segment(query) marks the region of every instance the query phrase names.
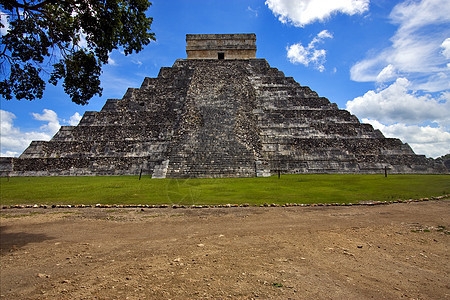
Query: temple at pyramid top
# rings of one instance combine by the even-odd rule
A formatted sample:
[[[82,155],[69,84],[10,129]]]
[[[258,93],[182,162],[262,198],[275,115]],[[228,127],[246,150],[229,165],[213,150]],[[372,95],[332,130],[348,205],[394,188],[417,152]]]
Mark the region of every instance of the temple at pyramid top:
[[[186,34],[186,44],[187,59],[250,59],[256,57],[256,36],[254,33],[246,34]]]

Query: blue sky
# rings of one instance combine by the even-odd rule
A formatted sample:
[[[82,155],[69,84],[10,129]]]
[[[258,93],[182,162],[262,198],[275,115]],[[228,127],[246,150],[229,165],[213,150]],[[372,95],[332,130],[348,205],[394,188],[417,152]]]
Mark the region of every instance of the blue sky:
[[[156,36],[157,41],[148,45],[141,53],[125,56],[119,49],[110,53],[110,64],[103,67],[102,81],[103,95],[90,100],[89,105],[81,106],[72,103],[64,93],[61,86],[48,85],[43,98],[32,102],[1,99],[1,156],[18,156],[29,144],[31,140],[49,140],[61,125],[75,125],[85,111],[99,111],[108,98],[122,98],[128,87],[139,87],[145,77],[156,77],[161,67],[171,66],[179,58],[186,58],[185,47],[185,35],[199,33],[256,33],[257,58],[265,58],[271,66],[279,69],[302,85],[309,87],[339,106],[352,112],[363,122],[371,124],[389,137],[396,137],[409,144],[416,153],[434,157],[450,153],[450,7],[447,0],[427,0],[405,1],[380,0],[229,0],[154,0],[147,14],[154,18],[152,29]]]

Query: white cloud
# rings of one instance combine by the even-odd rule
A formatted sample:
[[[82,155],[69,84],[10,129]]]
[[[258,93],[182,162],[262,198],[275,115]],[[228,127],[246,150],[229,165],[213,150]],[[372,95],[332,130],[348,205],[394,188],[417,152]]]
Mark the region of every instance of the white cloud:
[[[17,117],[12,113],[4,110],[0,110],[0,121],[1,125],[0,129],[0,152],[1,156],[8,156],[12,155],[16,156],[20,155],[30,143],[34,140],[48,140],[52,137],[52,133],[47,131],[37,132],[38,131],[23,132],[18,128],[14,126],[14,119]],[[44,114],[40,115],[38,114],[43,120],[47,119],[45,111]],[[54,126],[48,126],[46,129],[53,127]],[[51,116],[51,113],[48,113],[47,116]]]
[[[39,121],[47,122],[40,127],[40,131],[32,131],[24,132],[13,124],[16,117],[13,113],[7,111],[1,110],[0,111],[0,156],[19,156],[29,145],[33,141],[47,141],[51,139],[55,133],[59,130],[61,125],[57,113],[52,110],[44,109],[42,113],[32,113],[33,118]],[[70,117],[69,121],[62,120],[64,121],[62,122],[74,126],[78,124],[82,117],[77,111],[75,114]]]
[[[249,5],[247,8],[247,11],[252,12],[250,13],[254,14],[255,17],[258,17],[258,10],[256,9],[252,9]]]
[[[397,138],[409,144],[416,154],[422,154],[431,157],[436,158],[446,154],[450,153],[450,133],[441,127],[420,126],[416,125],[407,125],[403,123],[399,123],[390,125],[385,125],[375,120],[367,119],[362,119],[363,122],[371,124],[376,129],[381,130],[386,137]]]
[[[110,57],[108,57],[108,64],[114,66],[118,65],[117,64],[115,60],[114,60]]]
[[[370,90],[362,96],[347,102],[346,109],[361,118],[363,122],[372,124],[376,129],[380,129],[387,137],[392,137],[399,138],[410,145],[417,154],[424,154],[431,157],[437,157],[445,154],[450,153],[450,92],[444,92],[439,95],[434,97],[428,94],[422,94],[411,92],[409,88],[411,84],[406,78],[398,78],[393,84],[381,90],[377,91]],[[431,122],[435,126],[430,126]]]
[[[362,96],[356,98],[346,103],[346,109],[361,118],[368,118],[390,124],[398,122],[410,123],[418,124],[423,122],[430,121],[445,125],[450,125],[450,97],[449,93],[444,93],[441,98],[435,99],[429,95],[417,95],[409,91],[410,82],[404,78],[399,78],[390,86],[378,92],[371,90],[367,92]]]
[[[408,32],[414,31],[426,25],[439,23],[444,24],[448,22],[450,9],[447,0],[422,0],[420,1],[405,1],[395,6],[391,12],[390,16],[394,23],[399,23],[401,26],[401,31]]]
[[[432,92],[449,90],[450,88],[450,70],[446,72],[439,72],[432,74],[431,73],[428,77],[417,79],[414,82],[414,88],[418,90],[423,90]]]
[[[32,113],[33,118],[47,123],[40,127],[40,131],[32,131],[24,132],[13,124],[16,117],[13,113],[4,110],[0,110],[0,156],[19,156],[29,145],[33,141],[49,141],[60,128],[61,125],[56,112],[45,108],[42,113]],[[81,118],[80,114],[77,112],[70,117],[69,121],[63,121],[63,122],[73,126],[78,124]]]
[[[141,61],[137,59],[132,59],[131,62],[137,65],[138,65],[139,68],[143,63],[141,62],[143,61]]]
[[[286,49],[287,51],[287,56],[292,63],[300,63],[306,65],[304,66],[308,66],[310,61],[308,57],[310,55],[307,49],[300,44],[302,43],[298,43],[287,47]]]
[[[4,152],[0,152],[0,157],[18,157],[21,153],[13,151],[8,151]]]
[[[315,68],[321,72],[325,70],[324,64],[326,60],[326,50],[322,49],[316,49],[316,44],[320,43],[326,38],[333,38],[333,36],[328,30],[323,30],[309,43],[307,47],[304,47],[300,42],[287,47],[287,56],[290,62],[296,64],[300,63],[308,67],[311,63]]]
[[[317,21],[323,21],[331,17],[332,14],[340,13],[349,14],[347,15],[361,14],[369,9],[369,0],[267,0],[265,3],[275,16],[277,16],[280,22],[285,23],[291,23],[298,28]]]
[[[450,34],[450,7],[447,0],[422,0],[420,1],[406,1],[395,6],[390,15],[391,22],[399,26],[395,34],[391,39],[392,45],[357,63],[351,69],[351,79],[357,81],[385,81],[394,80],[396,76],[386,77],[387,66],[391,68],[396,71],[397,76],[407,77],[416,89],[422,89],[432,92],[441,91],[449,88],[450,71],[447,66],[448,60],[446,56],[448,47],[446,40]]]
[[[83,118],[82,117],[78,112],[75,112],[75,114],[71,116],[68,122],[69,125],[74,126],[78,125],[79,121]]]
[[[333,36],[328,30],[324,30],[322,31],[317,35],[317,39],[315,39],[317,42],[321,40],[321,39],[328,38],[333,38]]]
[[[41,114],[36,113],[32,113],[33,117],[37,120],[42,121],[47,121],[48,123],[40,127],[41,130],[48,133],[48,134],[53,135],[59,130],[61,126],[57,115],[53,110],[45,109],[43,109],[43,113]]]
[[[448,59],[450,59],[450,38],[446,38],[448,39],[445,39],[441,45],[442,50],[442,54]]]
[[[0,122],[1,120],[0,127],[0,132],[3,133],[8,132],[8,133],[12,130],[12,126],[13,120],[15,117],[16,116],[12,113],[2,110],[0,110]]]
[[[77,46],[84,49],[88,48],[88,45],[86,37],[88,37],[87,36],[81,29],[78,33],[79,41],[77,42]]]
[[[1,24],[5,27],[0,27],[0,34],[1,36],[6,35],[8,30],[9,30],[9,25],[8,18],[7,14],[0,10],[0,24]]]
[[[391,80],[396,78],[397,76],[395,68],[393,65],[390,64],[384,68],[377,76],[376,81],[378,82],[382,82],[391,81]]]

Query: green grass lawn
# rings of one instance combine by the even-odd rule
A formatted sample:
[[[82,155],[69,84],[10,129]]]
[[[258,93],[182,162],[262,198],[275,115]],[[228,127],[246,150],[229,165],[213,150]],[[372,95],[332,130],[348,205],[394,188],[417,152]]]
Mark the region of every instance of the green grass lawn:
[[[282,175],[280,179],[275,176],[264,178],[191,179],[152,179],[146,176],[139,180],[137,176],[74,177],[24,177],[0,178],[1,190],[0,205],[27,204],[180,204],[186,205],[201,204],[244,204],[257,205],[265,203],[348,203],[371,200],[376,201],[385,201],[436,196],[450,194],[450,175],[390,175],[386,178],[382,175]]]

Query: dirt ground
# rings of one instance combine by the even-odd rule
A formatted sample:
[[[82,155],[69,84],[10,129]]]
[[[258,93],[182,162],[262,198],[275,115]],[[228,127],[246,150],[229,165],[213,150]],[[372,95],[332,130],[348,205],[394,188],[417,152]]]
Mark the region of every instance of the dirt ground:
[[[1,219],[1,299],[256,299],[450,299],[449,253],[450,200],[374,206],[333,207],[258,207],[191,209],[110,209],[92,208],[38,209],[4,209],[0,211]]]

